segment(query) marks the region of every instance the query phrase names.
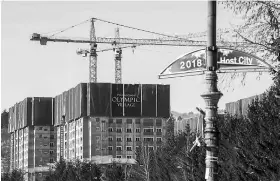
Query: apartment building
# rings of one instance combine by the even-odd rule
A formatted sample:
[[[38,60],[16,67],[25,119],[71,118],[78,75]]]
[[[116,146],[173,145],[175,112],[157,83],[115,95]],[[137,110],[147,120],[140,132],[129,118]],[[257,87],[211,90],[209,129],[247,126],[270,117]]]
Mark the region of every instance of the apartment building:
[[[94,161],[98,158],[105,156],[110,156],[114,158],[132,159],[135,158],[135,151],[142,143],[147,144],[151,149],[155,149],[163,143],[165,134],[166,122],[170,115],[170,90],[169,85],[141,84],[121,84],[99,83],[82,83],[73,88],[68,90],[59,95],[54,98],[46,98],[38,97],[28,98],[16,104],[9,109],[9,118],[8,131],[11,137],[10,143],[10,170],[17,168],[25,171],[25,180],[43,180],[48,173],[50,164],[62,158],[68,160],[72,160],[76,159]]]
[[[166,119],[152,118],[113,118],[105,119],[95,118],[91,118],[92,129],[97,130],[94,132],[92,132],[91,141],[91,157],[97,156],[110,155],[114,158],[123,158],[128,159],[135,158],[135,152],[137,148],[143,143],[154,149],[161,145],[163,140],[163,136],[165,133]]]
[[[248,112],[248,108],[250,104],[251,104],[257,97],[259,101],[260,100],[263,98],[264,94],[259,94],[261,95],[257,95],[253,96],[238,100],[234,102],[232,102],[226,103],[225,108],[225,112],[226,112],[231,115],[241,116],[245,116],[246,117]]]
[[[67,160],[72,160],[77,159],[94,161],[103,156],[110,156],[113,158],[119,158],[130,159],[135,158],[135,150],[143,143],[148,144],[151,149],[155,149],[163,143],[165,134],[166,121],[169,117],[170,109],[169,97],[170,98],[169,86],[165,85],[143,84],[121,84],[99,83],[88,83],[90,84],[81,83],[74,88],[64,92],[62,94],[55,97],[54,123],[57,135],[57,161],[62,157]]]
[[[194,114],[190,115],[186,118],[182,118],[180,117],[176,118],[175,122],[174,123],[174,133],[177,134],[180,132],[184,132],[186,129],[190,129],[192,131],[197,132],[197,131],[201,132],[203,130],[202,127],[204,122],[203,117],[202,115],[197,114]]]
[[[77,159],[84,160],[94,160],[97,158],[110,155],[114,158],[123,158],[130,159],[135,158],[135,150],[143,143],[153,149],[157,149],[162,143],[164,139],[166,124],[167,119],[163,118],[119,118],[97,117],[84,117],[68,123],[63,126],[64,131],[63,142],[63,150],[61,153],[60,138],[60,127],[57,127],[57,162],[61,156],[67,160],[73,160]]]
[[[53,98],[42,98],[35,97],[31,98],[27,98],[21,102],[17,103],[9,109],[9,119],[8,130],[11,136],[10,147],[10,170],[17,169],[21,169],[25,173],[24,176],[25,180],[37,180],[39,181],[44,179],[44,176],[46,176],[49,169],[49,163],[53,163],[56,159],[56,132],[53,125]]]

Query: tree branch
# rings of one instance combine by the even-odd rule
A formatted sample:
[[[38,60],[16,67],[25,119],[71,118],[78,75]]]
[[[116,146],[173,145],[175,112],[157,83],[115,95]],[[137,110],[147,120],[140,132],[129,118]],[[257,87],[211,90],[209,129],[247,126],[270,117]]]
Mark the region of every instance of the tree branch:
[[[273,8],[279,10],[280,10],[280,6],[279,8],[271,5],[269,4],[265,1],[258,1],[258,3],[260,3],[271,8]]]
[[[248,42],[252,44],[261,46],[267,49],[268,50],[275,50],[265,45],[260,43],[254,42],[251,40],[245,37],[238,32],[239,31],[234,30],[241,38]]]

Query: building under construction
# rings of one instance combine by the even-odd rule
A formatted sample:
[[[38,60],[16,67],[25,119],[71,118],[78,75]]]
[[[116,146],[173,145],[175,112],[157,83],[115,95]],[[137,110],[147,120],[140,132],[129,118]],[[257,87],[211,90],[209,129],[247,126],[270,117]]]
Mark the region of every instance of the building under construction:
[[[68,160],[76,159],[96,161],[104,156],[111,155],[112,158],[121,158],[127,161],[134,158],[136,149],[143,144],[147,145],[151,149],[155,149],[162,144],[164,140],[166,123],[170,115],[170,85],[142,84],[122,84],[100,83],[81,83],[75,87],[53,98],[28,98],[9,109],[9,121],[8,130],[11,135],[11,154],[10,159],[11,165],[10,169],[18,168],[24,170],[26,179],[31,180],[37,179],[42,180],[49,169],[49,164],[61,158]]]
[[[9,109],[9,116],[8,131],[10,134],[10,170],[17,169],[23,170],[24,174],[25,180],[33,180],[43,178],[44,171],[48,170],[48,164],[54,162],[56,159],[56,135],[55,130],[53,126],[53,98],[42,98],[35,97],[31,98],[27,98],[20,102],[15,104],[14,106]]]
[[[93,159],[100,156],[112,155],[115,158],[135,158],[135,149],[143,142],[156,149],[161,143],[165,134],[165,127],[166,121],[169,117],[170,113],[170,90],[169,85],[139,84],[122,84],[100,83],[82,83],[73,88],[64,92],[60,95],[56,96],[54,102],[54,124],[57,134],[57,160],[61,157],[65,158],[66,160],[78,158],[81,159]]]

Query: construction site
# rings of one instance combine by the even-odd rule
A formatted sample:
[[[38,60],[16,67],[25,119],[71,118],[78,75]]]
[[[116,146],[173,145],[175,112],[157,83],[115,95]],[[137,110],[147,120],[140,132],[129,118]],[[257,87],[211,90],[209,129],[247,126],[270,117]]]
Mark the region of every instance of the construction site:
[[[47,45],[47,42],[66,43],[76,43],[89,44],[89,49],[78,49],[77,54],[89,57],[89,82],[80,84],[53,97],[29,97],[9,108],[9,121],[8,130],[11,135],[11,152],[10,159],[11,165],[10,169],[18,168],[22,169],[27,173],[25,176],[27,180],[42,180],[46,175],[50,165],[61,158],[68,160],[78,159],[92,161],[101,164],[116,162],[133,164],[135,160],[135,150],[144,143],[151,149],[157,149],[165,140],[166,126],[170,116],[170,86],[159,84],[127,84],[122,82],[122,50],[126,48],[134,48],[140,46],[175,46],[206,47],[206,41],[191,39],[206,37],[206,32],[190,34],[183,37],[172,36],[140,29],[96,18],[91,18],[82,23],[90,22],[90,35],[88,39],[63,38],[55,36],[57,33],[50,36],[46,36],[36,33],[32,34],[30,40],[37,41],[42,45]],[[118,27],[115,31],[115,38],[97,37],[95,33],[95,21],[99,21],[158,35],[162,38],[149,39],[120,38]],[[103,83],[98,81],[97,60],[97,54],[106,51],[113,51],[115,64],[115,83]],[[230,47],[245,46],[244,42],[235,42],[217,41],[218,46]],[[103,49],[98,49],[98,44],[110,44],[113,48]],[[196,128],[197,119],[192,119],[189,124]],[[58,33],[64,32],[70,28],[66,28]],[[225,30],[218,30],[221,35]],[[72,28],[80,24],[69,27]]]

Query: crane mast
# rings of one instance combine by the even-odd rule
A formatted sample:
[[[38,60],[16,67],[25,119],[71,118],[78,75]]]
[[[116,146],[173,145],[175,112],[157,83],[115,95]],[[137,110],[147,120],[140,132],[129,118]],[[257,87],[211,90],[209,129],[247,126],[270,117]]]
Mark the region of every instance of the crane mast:
[[[115,83],[119,83],[118,84],[122,83],[122,70],[121,63],[122,53],[122,49],[120,48],[119,39],[120,39],[119,28],[116,28],[115,31],[115,37],[116,41],[113,43],[114,47],[115,55]]]
[[[89,63],[89,82],[92,83],[96,83],[97,81],[97,49],[96,39],[94,23],[94,19],[92,17],[91,21],[90,32],[90,42],[91,40],[90,46]]]

